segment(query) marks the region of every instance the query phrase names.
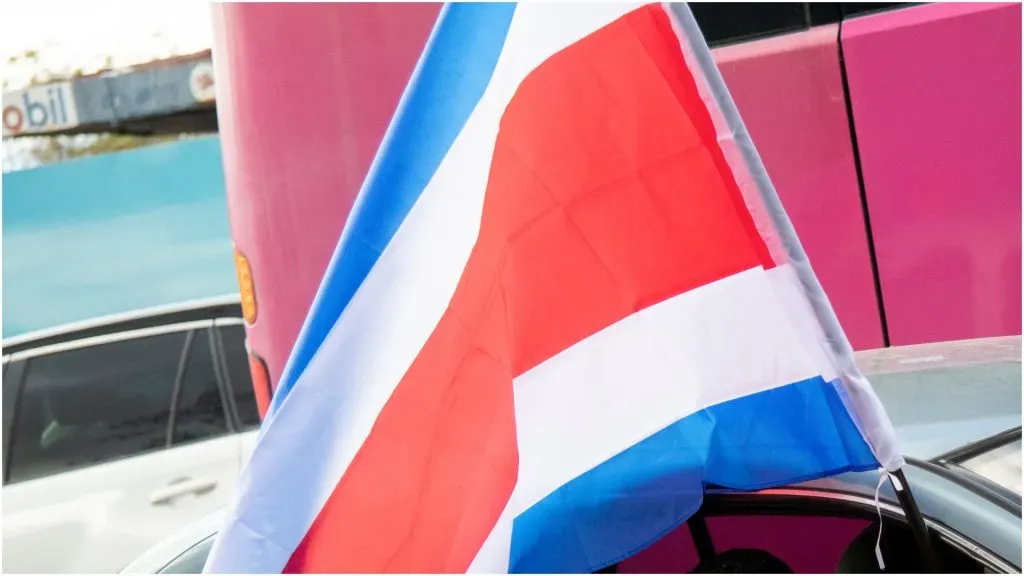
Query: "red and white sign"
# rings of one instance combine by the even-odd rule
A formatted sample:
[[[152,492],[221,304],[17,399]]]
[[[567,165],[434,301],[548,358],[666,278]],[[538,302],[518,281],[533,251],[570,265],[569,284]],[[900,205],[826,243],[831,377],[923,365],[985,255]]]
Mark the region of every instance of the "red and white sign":
[[[213,68],[211,62],[201,62],[194,67],[190,74],[189,83],[190,91],[194,98],[199,102],[211,102],[215,100],[215,85]]]

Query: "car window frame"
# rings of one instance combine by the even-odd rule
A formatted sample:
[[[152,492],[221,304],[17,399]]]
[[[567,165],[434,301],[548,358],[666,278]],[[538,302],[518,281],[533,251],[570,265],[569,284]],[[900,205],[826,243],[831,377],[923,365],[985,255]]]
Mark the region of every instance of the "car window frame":
[[[217,352],[215,356],[218,372],[218,377],[222,380],[230,402],[229,416],[233,419],[237,431],[241,433],[258,429],[260,425],[259,421],[252,424],[246,424],[242,419],[239,413],[235,397],[235,392],[230,380],[230,374],[227,361],[227,351],[224,341],[222,328],[240,326],[245,330],[246,324],[243,318],[231,317],[214,318],[213,326],[217,343]],[[248,356],[249,350],[248,334],[246,330],[244,341],[244,353]],[[255,396],[255,392],[252,388],[252,381],[250,376],[250,388],[249,392]]]
[[[884,498],[876,502],[872,497],[856,493],[803,486],[786,487],[749,492],[734,491],[725,489],[710,489],[706,491],[704,502],[699,513],[704,518],[733,515],[820,516],[850,517],[867,519],[876,518],[880,512],[885,521],[907,523],[906,515],[901,506]],[[992,572],[1008,574],[1020,573],[1019,569],[987,548],[932,517],[925,515],[925,522],[932,534],[961,553],[967,555]]]
[[[239,296],[236,294],[192,300],[177,304],[157,306],[75,322],[5,338],[3,340],[4,353],[8,355],[38,348],[44,345],[59,344],[88,338],[115,334],[149,328],[153,328],[192,321],[209,320],[219,317],[241,317],[242,313]]]
[[[24,383],[25,367],[25,361],[12,360],[7,355],[3,378],[2,400],[3,404],[3,438],[2,485],[6,486],[8,482],[9,463],[11,456],[11,448],[13,444],[14,428],[21,389]]]
[[[174,442],[175,428],[178,424],[178,411],[180,407],[179,403],[184,386],[184,382],[186,375],[185,370],[193,350],[195,335],[200,332],[199,328],[190,330],[186,338],[176,375],[169,413],[168,432],[165,444],[165,449],[173,448],[235,435],[239,431],[232,417],[233,408],[228,406],[230,395],[227,391],[226,384],[218,368],[218,349],[219,333],[212,320],[209,325],[203,329],[207,335],[207,344],[210,349],[210,366],[215,378],[218,394],[221,398],[222,412],[227,430],[223,433],[186,442]]]
[[[100,465],[159,452],[171,448],[174,419],[170,414],[174,406],[171,402],[180,394],[182,379],[182,369],[189,350],[185,345],[188,341],[192,332],[203,329],[211,330],[213,326],[213,319],[180,322],[105,334],[23,349],[9,355],[9,364],[19,366],[21,370],[13,391],[8,391],[9,385],[4,385],[4,402],[6,407],[8,397],[13,398],[13,414],[6,426],[10,426],[10,434],[5,431],[3,471],[3,486],[42,480],[60,474],[87,469]],[[65,469],[57,472],[12,483],[10,479],[11,468],[9,458],[16,434],[19,414],[27,376],[31,371],[31,363],[32,359],[70,351],[115,344],[132,340],[176,333],[186,333],[186,340],[179,352],[179,362],[173,385],[172,398],[168,404],[169,416],[163,447],[152,451],[123,456],[84,466]],[[218,387],[223,397],[223,383],[218,375]],[[229,413],[225,406],[225,419],[230,423]]]
[[[1022,426],[1017,426],[963,446],[934,458],[930,463],[947,471],[953,479],[978,493],[983,495],[1017,515],[1022,515],[1022,495],[1016,493],[1004,486],[964,466],[964,462],[990,451],[1014,442],[1020,442],[1022,438]]]

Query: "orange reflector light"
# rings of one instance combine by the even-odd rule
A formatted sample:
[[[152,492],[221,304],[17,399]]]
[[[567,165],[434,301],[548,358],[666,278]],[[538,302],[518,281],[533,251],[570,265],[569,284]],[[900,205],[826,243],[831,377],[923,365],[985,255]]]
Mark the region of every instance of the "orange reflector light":
[[[250,325],[255,323],[257,316],[257,310],[255,290],[251,269],[247,258],[240,252],[236,248],[235,253],[235,263],[240,291],[242,309],[245,320]]]
[[[270,404],[272,393],[269,374],[266,364],[259,356],[254,353],[250,352],[248,357],[254,392],[260,419],[264,419]]]

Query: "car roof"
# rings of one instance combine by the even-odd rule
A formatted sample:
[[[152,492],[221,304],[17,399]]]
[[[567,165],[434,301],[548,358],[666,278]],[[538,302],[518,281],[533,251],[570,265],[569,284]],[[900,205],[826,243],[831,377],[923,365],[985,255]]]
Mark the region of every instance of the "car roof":
[[[905,455],[925,460],[931,460],[947,452],[1021,425],[1021,336],[1012,336],[897,347],[861,352],[856,355],[858,365],[867,377],[886,410],[895,428]]]
[[[240,297],[237,293],[215,297],[193,300],[176,304],[153,307],[59,326],[4,339],[2,343],[3,355],[9,355],[29,349],[92,337],[177,323],[227,317],[242,318]]]

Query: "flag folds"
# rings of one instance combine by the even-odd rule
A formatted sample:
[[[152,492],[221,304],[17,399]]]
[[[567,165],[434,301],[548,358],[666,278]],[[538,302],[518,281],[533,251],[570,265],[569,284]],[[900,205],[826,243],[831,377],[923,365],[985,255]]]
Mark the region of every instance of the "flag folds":
[[[707,483],[738,489],[758,489],[854,470],[901,465],[892,427],[870,387],[853,364],[852,352],[812,272],[686,5],[539,4],[454,4],[444,9],[366,181],[306,322],[206,570],[217,572],[588,572],[614,563],[646,547],[697,511]]]

